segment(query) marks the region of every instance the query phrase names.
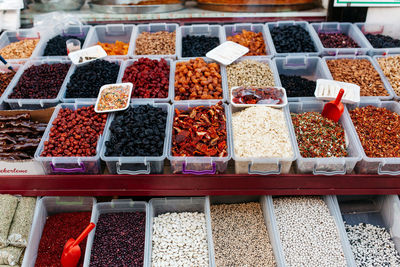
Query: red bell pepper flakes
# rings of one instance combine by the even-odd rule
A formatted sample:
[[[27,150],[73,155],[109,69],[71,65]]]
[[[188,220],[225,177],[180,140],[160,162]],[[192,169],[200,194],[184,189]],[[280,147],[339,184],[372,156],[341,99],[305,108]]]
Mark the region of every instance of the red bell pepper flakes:
[[[297,114],[292,113],[291,115],[297,141],[301,156],[306,158],[325,157],[345,157],[348,155],[346,149],[345,134],[344,130],[340,124],[326,118],[317,112],[307,112],[303,113]]]
[[[44,227],[40,242],[35,267],[62,267],[61,262],[61,257],[65,243],[71,238],[76,239],[90,222],[91,212],[74,212],[70,213],[61,213],[49,216],[46,221],[45,227]],[[86,246],[86,237],[80,244],[82,255],[78,265],[79,267],[83,266],[84,255]]]
[[[185,111],[175,109],[175,115],[173,123],[172,142],[172,155],[180,157],[190,156],[221,157],[227,156],[227,141],[226,118],[224,108],[221,101],[215,105],[207,107],[203,106],[195,107]]]
[[[369,157],[400,157],[400,115],[385,108],[380,108],[372,106],[365,106],[367,107],[357,108],[351,111],[350,110],[350,115],[366,155]]]

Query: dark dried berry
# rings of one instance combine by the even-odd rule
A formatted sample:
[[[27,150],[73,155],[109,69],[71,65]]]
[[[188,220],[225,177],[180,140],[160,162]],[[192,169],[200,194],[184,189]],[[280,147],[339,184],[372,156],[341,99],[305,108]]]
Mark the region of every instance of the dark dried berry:
[[[399,39],[395,39],[389,36],[379,34],[373,35],[375,34],[365,34],[366,37],[374,48],[389,48],[400,47],[400,41]]]
[[[292,25],[288,26],[281,26],[275,27],[270,31],[275,47],[276,51],[279,53],[289,53],[312,52],[316,52],[316,49],[310,35],[308,31],[299,25]]]
[[[80,38],[68,36],[63,36],[59,35],[49,40],[45,49],[43,56],[67,56],[67,54],[66,41],[70,39],[78,39],[81,43],[82,47],[85,40],[84,38]]]
[[[318,33],[318,35],[324,47],[329,48],[358,48],[360,47],[352,38],[347,35],[343,33]]]
[[[297,76],[279,75],[281,81],[282,87],[286,88],[287,97],[305,97],[314,96],[314,94],[316,86],[316,82],[311,80],[306,79],[300,76]]]
[[[196,36],[191,36],[189,35],[182,38],[182,57],[205,57],[206,53],[216,47],[220,44],[219,39],[218,37],[209,37],[204,35]]]

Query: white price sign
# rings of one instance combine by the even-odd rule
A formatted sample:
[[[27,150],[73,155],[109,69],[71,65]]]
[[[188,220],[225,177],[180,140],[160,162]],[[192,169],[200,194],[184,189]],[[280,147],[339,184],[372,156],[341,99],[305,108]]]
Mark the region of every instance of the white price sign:
[[[400,0],[378,0],[374,1],[366,0],[335,0],[334,2],[334,6],[341,7],[347,7],[351,6],[353,7],[357,6],[362,7],[381,6],[396,6],[400,7]]]

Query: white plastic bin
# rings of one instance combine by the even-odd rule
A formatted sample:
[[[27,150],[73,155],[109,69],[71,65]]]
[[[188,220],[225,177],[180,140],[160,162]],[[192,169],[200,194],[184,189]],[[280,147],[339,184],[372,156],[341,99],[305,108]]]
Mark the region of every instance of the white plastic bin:
[[[177,29],[180,33],[180,39],[178,40],[179,44],[180,42],[179,49],[177,52],[178,59],[184,59],[188,57],[182,57],[182,38],[188,36],[199,36],[203,35],[209,37],[218,37],[219,39],[219,44],[222,44],[224,41],[224,36],[222,32],[222,26],[218,25],[198,24],[200,25],[182,26]]]
[[[394,96],[394,100],[400,100],[400,95],[397,94],[392,85],[389,79],[384,73],[378,62],[378,59],[381,58],[385,58],[393,56],[398,56],[393,54],[392,54],[388,54],[384,56],[380,55],[375,55],[372,60],[376,63],[377,66],[384,76],[384,78],[387,82],[388,86],[392,92],[393,91]],[[398,68],[396,73],[397,73],[398,76],[400,73],[400,68]]]
[[[341,243],[345,258],[346,258],[347,266],[352,267],[356,267],[356,266],[353,254],[351,250],[350,244],[347,238],[347,236],[342,219],[341,219],[339,210],[337,202],[335,196],[321,196],[328,208],[330,212],[330,214],[334,219],[337,228],[339,233]],[[277,238],[276,242],[281,248],[282,246],[279,230],[277,224],[273,202],[273,196],[267,196],[266,203],[267,217],[268,229],[272,229],[273,233],[275,233]],[[282,256],[283,266],[287,266],[284,254],[286,253],[282,249]]]
[[[224,102],[228,101],[229,96],[228,91],[227,84],[227,80],[226,67],[221,64],[210,59],[202,57],[206,63],[215,63],[219,65],[220,66],[221,84],[221,85],[223,92],[222,97],[224,98],[218,99],[207,99],[206,101],[209,101],[216,103],[220,101]],[[181,103],[190,102],[197,103],[203,102],[205,101],[204,99],[184,100],[175,100],[175,80],[176,64],[179,62],[188,62],[192,59],[197,59],[195,58],[186,58],[186,59],[174,61],[172,64],[172,68],[170,68],[174,70],[173,78],[174,79],[170,81],[170,87],[173,87],[168,90],[172,93],[171,96],[171,101],[174,103]]]
[[[361,59],[366,59],[371,62],[371,63],[374,68],[378,73],[380,76],[382,82],[389,95],[387,96],[360,96],[361,101],[370,101],[375,99],[384,100],[392,100],[395,94],[392,89],[389,82],[388,81],[380,68],[378,63],[377,62],[372,60],[373,59],[369,56],[348,56],[344,55],[342,56],[328,56],[321,58],[324,62],[324,67],[327,74],[329,74],[329,75],[328,79],[332,79],[333,81],[333,77],[326,62],[329,60],[344,59],[354,59],[352,60]]]
[[[157,157],[137,156],[138,157],[129,156],[125,157],[121,156],[105,156],[106,148],[105,142],[109,140],[111,132],[110,129],[112,122],[115,118],[116,114],[113,114],[110,118],[110,122],[105,130],[105,136],[101,145],[101,150],[100,155],[102,160],[106,162],[109,171],[113,174],[129,174],[133,175],[140,174],[159,174],[163,173],[164,169],[164,161],[167,155],[168,143],[171,137],[170,136],[172,132],[172,110],[171,106],[167,103],[155,103],[151,101],[149,102],[136,102],[131,104],[132,107],[149,104],[154,107],[162,108],[162,110],[167,111],[167,118],[165,130],[164,146],[162,155]]]
[[[322,61],[320,57],[294,56],[288,56],[286,57],[277,57],[273,59],[273,63],[274,62],[278,71],[278,76],[280,85],[282,86],[282,82],[280,80],[279,75],[298,76],[311,80],[315,81],[318,79],[326,79],[330,77],[326,70]],[[295,97],[288,97],[289,102],[293,101],[294,102],[311,101],[316,100],[314,94],[313,96]]]
[[[173,85],[175,73],[175,65],[172,59],[166,58],[165,59],[170,68],[169,81],[168,93],[168,97],[166,98],[131,98],[131,102],[153,100],[151,101],[157,102],[164,103],[170,102],[174,91],[174,87]],[[117,83],[122,83],[123,77],[124,79],[125,70],[129,67],[135,62],[139,60],[138,58],[134,58],[136,59],[132,59],[122,62],[119,73],[117,81]],[[160,61],[159,57],[149,56],[150,57],[145,57],[143,58],[147,58]]]
[[[42,197],[38,202],[36,207],[32,226],[29,238],[29,242],[27,247],[25,253],[24,259],[22,265],[24,267],[34,267],[36,260],[42,233],[46,223],[47,217],[53,215],[61,213],[74,212],[83,212],[92,211],[92,207],[96,204],[96,199],[91,197]]]
[[[174,59],[178,58],[177,57],[178,52],[181,48],[180,49],[181,42],[180,31],[178,30],[179,26],[178,24],[172,23],[151,23],[149,24],[140,24],[136,27],[134,35],[131,41],[129,53],[128,52],[129,56],[134,57],[152,56],[163,57],[168,57]],[[161,31],[174,32],[175,30],[176,34],[175,43],[175,52],[174,54],[166,55],[136,55],[135,50],[137,37],[143,32],[147,32],[154,33],[159,32]]]
[[[92,213],[91,221],[97,225],[98,220],[101,214],[106,214],[110,213],[133,212],[144,212],[146,215],[145,237],[145,244],[143,253],[144,257],[144,266],[148,266],[147,261],[148,260],[145,255],[145,253],[149,248],[148,230],[150,226],[149,225],[149,207],[147,202],[138,201],[134,201],[130,199],[114,199],[110,202],[98,203],[94,205]],[[90,263],[91,253],[96,232],[96,228],[94,228],[88,236],[86,249],[85,252],[81,252],[84,256],[84,267],[89,267]]]
[[[354,127],[354,125],[351,121],[352,125],[351,129],[356,137],[356,139],[359,147],[362,148],[362,160],[356,164],[355,169],[357,173],[368,174],[398,175],[400,175],[400,158],[373,158],[366,156],[365,152],[363,148],[359,137]],[[380,107],[385,108],[400,115],[400,105],[398,102],[390,101],[363,101],[357,104],[350,104],[346,105],[344,113],[347,113],[357,107],[363,107],[371,105],[376,107]]]
[[[212,246],[212,238],[211,225],[210,210],[208,206],[204,197],[182,197],[180,198],[154,198],[150,200],[149,205],[149,226],[147,229],[148,245],[149,243],[148,249],[145,256],[147,259],[147,266],[151,266],[152,262],[152,245],[153,223],[153,219],[158,216],[162,214],[169,213],[196,212],[200,212],[205,214],[206,222],[208,245],[209,262],[209,266],[215,266],[213,253]]]
[[[0,35],[0,49],[1,49],[8,45],[12,43],[17,42],[23,39],[34,39],[41,38],[40,33],[36,30],[32,28],[30,29],[20,29],[16,31],[8,31],[2,32],[4,33]],[[37,56],[40,48],[42,44],[42,40],[40,40],[33,51],[33,52],[30,58],[33,58]],[[26,60],[29,58],[24,58],[21,60]],[[6,60],[10,62],[10,59]],[[22,59],[17,59],[20,60]]]
[[[281,267],[285,266],[283,255],[283,249],[280,242],[278,242],[279,238],[275,230],[276,226],[272,227],[273,223],[270,216],[271,213],[268,211],[267,198],[266,196],[206,196],[206,203],[207,207],[209,210],[211,205],[220,204],[234,204],[254,202],[258,202],[260,203],[263,216],[265,223],[266,224],[270,242],[274,253],[277,267]],[[211,243],[212,255],[215,256],[213,239],[211,239]],[[210,215],[210,219],[211,231],[212,233],[212,221],[211,212],[209,211]]]
[[[50,131],[53,126],[53,122],[57,117],[61,109],[67,108],[72,110],[76,110],[82,107],[87,107],[95,104],[93,103],[64,103],[58,105],[55,110],[48,124],[45,132],[37,149],[35,153],[35,160],[40,161],[47,175],[48,174],[66,174],[70,173],[91,174],[96,174],[100,173],[101,169],[100,156],[100,150],[102,142],[104,135],[104,130],[102,135],[99,137],[96,148],[96,155],[91,157],[42,157],[41,154],[44,148],[44,142],[49,140]],[[109,115],[104,129],[106,129],[110,122],[110,117]]]
[[[389,36],[395,39],[400,39],[400,26],[397,24],[387,24],[367,23],[355,23],[354,25],[364,37],[369,49],[368,54],[372,56],[375,55],[400,54],[400,47],[386,48],[376,48],[372,46],[372,45],[365,36],[367,33],[375,35],[378,34]]]
[[[276,57],[283,57],[291,55],[310,56],[316,56],[320,55],[321,52],[317,43],[319,39],[315,32],[313,31],[311,26],[308,22],[304,21],[277,21],[279,22],[274,22],[266,23],[266,32],[268,44],[271,50],[271,53]],[[305,29],[309,34],[313,43],[315,48],[315,52],[302,52],[296,53],[292,52],[288,53],[278,53],[275,48],[274,44],[274,40],[272,38],[270,31],[271,30],[275,27],[289,26],[291,25],[298,25]]]
[[[317,44],[319,47],[322,56],[328,55],[333,56],[346,54],[357,55],[364,55],[368,53],[369,47],[365,39],[356,28],[353,24],[349,23],[327,22],[320,23],[312,23],[311,25],[313,29],[318,37]],[[359,46],[359,48],[326,48],[322,43],[318,35],[320,33],[341,33],[345,34],[355,41]]]
[[[223,173],[226,171],[228,163],[231,157],[231,129],[230,108],[227,104],[223,104],[225,111],[226,120],[227,146],[227,157],[197,157],[193,156],[189,157],[183,157],[173,156],[171,151],[172,145],[172,134],[170,134],[170,138],[168,144],[168,151],[167,157],[171,164],[171,171],[174,173],[193,174],[198,175],[205,175],[210,174]],[[202,106],[209,107],[216,104],[211,101],[193,102],[189,102],[183,103],[175,103],[172,107],[172,124],[171,131],[172,133],[173,122],[175,115],[175,110],[188,110],[193,107]]]
[[[64,57],[49,57],[45,58],[28,60],[21,69],[20,67],[19,70],[8,87],[6,92],[4,94],[4,101],[9,104],[12,109],[38,109],[52,107],[57,105],[61,100],[61,96],[64,94],[66,82],[66,78],[71,72],[72,67],[69,67],[69,71],[67,72],[63,82],[56,97],[51,99],[12,99],[8,97],[13,91],[15,87],[18,83],[25,70],[32,66],[37,66],[45,64],[49,64],[51,65],[60,63],[72,65],[71,61]]]
[[[340,117],[339,123],[344,129],[346,138],[348,141],[348,148],[347,146],[348,157],[343,157],[339,158],[335,157],[320,158],[308,158],[302,157],[299,150],[297,140],[296,142],[295,149],[297,156],[296,164],[298,173],[312,173],[315,175],[339,175],[350,174],[353,170],[357,162],[361,160],[361,149],[358,145],[351,120],[347,112]],[[289,111],[292,113],[318,112],[322,112],[325,103],[320,101],[315,101],[313,102],[293,102],[289,103]]]
[[[226,41],[228,36],[232,36],[243,33],[242,32],[242,30],[250,31],[252,32],[259,33],[261,32],[264,40],[266,51],[266,55],[260,55],[260,56],[272,58],[275,54],[271,45],[272,41],[270,36],[266,33],[266,30],[265,25],[261,24],[242,23],[238,23],[236,24],[228,25],[224,25],[223,28],[223,42]]]

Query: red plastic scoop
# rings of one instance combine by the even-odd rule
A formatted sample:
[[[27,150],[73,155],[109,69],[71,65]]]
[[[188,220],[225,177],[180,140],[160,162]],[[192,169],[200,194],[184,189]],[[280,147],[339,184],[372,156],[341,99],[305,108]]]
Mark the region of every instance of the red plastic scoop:
[[[76,267],[78,263],[81,256],[81,248],[79,247],[79,243],[84,239],[85,239],[90,232],[95,226],[95,224],[94,223],[90,223],[83,232],[79,235],[77,239],[75,240],[72,238],[68,240],[64,247],[63,252],[61,258],[61,263],[63,267]]]
[[[336,99],[325,104],[325,105],[321,114],[323,116],[336,122],[338,122],[344,110],[344,107],[342,103],[341,102],[342,97],[344,93],[344,89],[340,89],[340,90]]]

